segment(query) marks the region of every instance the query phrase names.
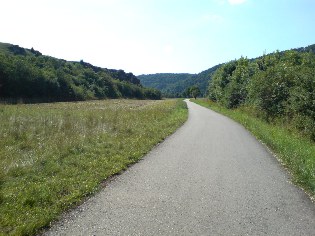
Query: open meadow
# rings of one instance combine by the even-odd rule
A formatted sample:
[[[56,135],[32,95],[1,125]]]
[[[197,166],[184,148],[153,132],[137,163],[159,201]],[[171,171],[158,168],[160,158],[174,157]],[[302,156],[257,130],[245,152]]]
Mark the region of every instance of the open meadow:
[[[127,168],[131,164],[136,162],[155,145],[172,133],[187,120],[187,108],[184,102],[177,100],[106,100],[81,102],[19,105],[0,105],[0,235],[32,235],[42,228],[48,226],[51,221],[57,219],[60,214],[81,201],[85,197],[100,189],[100,183],[112,175],[116,174]]]

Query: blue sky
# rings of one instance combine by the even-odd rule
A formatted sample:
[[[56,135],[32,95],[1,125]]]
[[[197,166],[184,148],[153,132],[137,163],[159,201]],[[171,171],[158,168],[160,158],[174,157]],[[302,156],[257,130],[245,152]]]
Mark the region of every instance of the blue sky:
[[[315,15],[315,0],[27,0],[1,0],[1,7],[0,22],[1,30],[0,42],[11,43],[41,51],[43,54],[74,61],[83,60],[102,67],[117,69],[123,69],[128,72],[132,72],[137,75],[142,74],[171,72],[176,73],[198,73],[220,63],[226,62],[243,56],[254,57],[277,50],[282,50],[310,45],[315,43],[315,33],[314,29]]]

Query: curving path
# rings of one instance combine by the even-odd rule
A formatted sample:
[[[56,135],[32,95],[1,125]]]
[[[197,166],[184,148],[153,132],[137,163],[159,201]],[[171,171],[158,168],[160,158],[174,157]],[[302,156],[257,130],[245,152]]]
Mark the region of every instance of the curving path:
[[[315,206],[308,198],[305,193],[290,183],[289,177],[273,156],[240,125],[221,115],[193,103],[187,101],[190,113],[188,121],[175,133],[151,151],[144,159],[110,182],[106,188],[76,209],[65,215],[63,219],[52,227],[45,235],[287,235],[315,235]]]

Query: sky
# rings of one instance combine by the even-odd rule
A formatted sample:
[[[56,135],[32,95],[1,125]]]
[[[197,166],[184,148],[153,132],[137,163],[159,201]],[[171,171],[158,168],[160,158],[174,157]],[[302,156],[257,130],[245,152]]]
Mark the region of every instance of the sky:
[[[0,42],[10,43],[27,48],[33,48],[47,55],[72,61],[78,61],[82,60],[104,68],[121,69],[136,75],[159,73],[198,73],[218,64],[243,57],[252,58],[276,51],[307,46],[315,43],[315,33],[314,29],[315,15],[315,0],[26,0],[0,0],[1,5],[0,24],[1,29]]]

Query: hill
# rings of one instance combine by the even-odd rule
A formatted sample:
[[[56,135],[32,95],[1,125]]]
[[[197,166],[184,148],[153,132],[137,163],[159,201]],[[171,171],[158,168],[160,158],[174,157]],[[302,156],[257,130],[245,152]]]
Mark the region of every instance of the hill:
[[[139,75],[138,78],[144,86],[153,88],[158,89],[162,92],[164,96],[170,96],[168,97],[177,96],[180,94],[185,90],[186,84],[187,79],[188,81],[192,78],[193,74],[184,73],[180,74],[168,73],[156,73],[158,74]]]
[[[153,88],[158,89],[162,92],[163,96],[170,97],[178,97],[185,96],[185,91],[189,86],[197,85],[200,89],[202,94],[206,93],[208,82],[214,72],[219,66],[219,65],[202,72],[198,74],[180,73],[163,73],[143,75],[139,75],[138,78],[144,86]]]
[[[189,86],[190,87],[196,85],[200,88],[202,95],[206,94],[208,84],[210,79],[213,74],[221,65],[217,65],[198,74],[178,73],[163,73],[143,75],[139,75],[138,78],[144,86],[153,88],[158,89],[162,92],[163,96],[170,97],[177,97],[186,96],[185,92]]]
[[[42,53],[33,49],[27,49],[14,45],[6,43],[0,43],[0,99],[7,101],[12,101],[23,100],[24,102],[65,101],[86,100],[93,99],[116,98],[161,99],[161,94],[158,90],[146,88],[142,86],[139,79],[131,73],[126,73],[122,70],[117,70],[98,67],[83,61],[77,62],[73,62],[42,55]]]

